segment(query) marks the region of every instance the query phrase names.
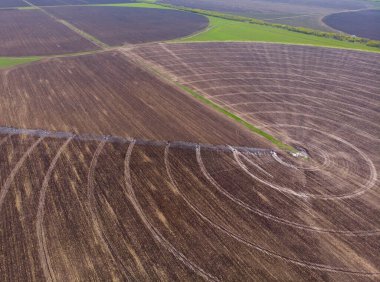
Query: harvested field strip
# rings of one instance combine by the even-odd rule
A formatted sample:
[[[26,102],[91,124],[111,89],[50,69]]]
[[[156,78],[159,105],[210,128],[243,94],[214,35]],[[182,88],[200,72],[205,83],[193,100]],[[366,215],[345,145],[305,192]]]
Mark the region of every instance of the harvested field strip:
[[[210,44],[199,42],[199,44],[210,46],[214,45],[212,50],[208,49],[204,50],[203,54],[211,59],[216,57],[219,55],[226,55],[230,56],[237,55],[241,55],[249,53],[257,59],[262,59],[264,58],[271,63],[270,59],[277,58],[272,62],[278,62],[277,59],[288,55],[303,55],[305,60],[312,62],[318,60],[318,56],[313,56],[314,52],[318,51],[322,53],[324,57],[331,59],[331,62],[339,62],[343,64],[352,65],[351,58],[361,62],[363,64],[369,64],[373,66],[377,66],[376,61],[371,60],[371,57],[376,57],[376,52],[371,56],[361,56],[362,52],[360,51],[345,52],[338,49],[325,49],[323,50],[319,47],[310,47],[306,49],[302,46],[297,45],[289,46],[285,44],[276,44],[279,45],[286,45],[276,53],[270,55],[266,49],[267,43],[256,43],[255,46],[251,46],[245,42],[231,42],[225,46],[218,46],[218,44]],[[178,50],[171,50],[174,52],[180,51],[181,56],[194,55],[200,55],[197,51],[197,45],[194,43],[190,44],[184,42]],[[164,53],[157,49],[146,55],[146,58],[153,59],[165,58],[170,58],[170,54]],[[295,63],[298,61],[290,61],[287,63]],[[266,58],[269,54],[271,58]]]
[[[233,71],[228,73],[231,79],[236,76],[241,78],[245,76],[254,77],[259,77],[262,75],[267,75],[267,72],[245,71]],[[197,74],[197,78],[210,77],[227,76],[226,72],[220,71],[222,72],[206,72],[201,74]],[[295,72],[294,73],[289,71],[289,73],[286,73],[286,76],[300,78],[312,81],[316,81],[315,76],[302,75]],[[340,81],[335,80],[335,84],[339,85],[344,83],[346,81],[351,81],[352,84],[356,85],[360,85],[360,81],[356,82],[349,79],[351,78],[347,76],[340,76]],[[285,73],[271,73],[274,79],[278,76],[283,76]],[[183,75],[178,78],[184,79],[193,77],[193,75]],[[324,81],[333,82],[334,80],[329,78],[322,75]],[[366,85],[365,88],[370,89],[374,89],[377,87],[369,85]],[[372,80],[367,78],[362,78],[362,81],[372,82]],[[190,81],[187,83],[193,83],[197,81]]]
[[[223,100],[229,97],[250,96],[254,94],[260,94],[263,92],[250,92],[234,93],[230,93],[218,95],[214,95],[213,98],[215,100],[219,103],[226,107],[232,107],[247,105],[253,105],[257,103],[263,103],[261,102],[247,101],[237,102],[237,103]],[[311,103],[313,100],[318,101],[323,101],[327,102],[334,103],[345,106],[350,106],[350,111],[355,110],[359,112],[363,110],[370,111],[372,116],[378,116],[379,114],[375,109],[367,108],[360,106],[353,105],[349,103],[331,99],[315,97],[309,97],[307,98]],[[290,98],[304,98],[305,96],[301,94],[284,94],[285,97]],[[264,92],[265,95],[270,96],[275,95],[273,96],[278,96],[282,93],[276,92]],[[292,102],[291,105],[295,105]],[[346,110],[348,109],[343,109]]]
[[[250,60],[235,60],[231,61],[238,67],[242,67],[244,66],[248,67],[248,64],[253,64],[258,61],[265,61],[272,67],[276,65],[276,61],[268,61],[267,59],[263,60],[259,58],[255,61],[248,59]],[[364,65],[362,68],[365,71],[374,71],[374,74],[378,74],[378,68],[374,68],[368,67]],[[204,63],[205,62],[200,60],[198,61],[189,62],[190,66],[194,65],[195,68],[199,65]],[[175,67],[178,65],[178,61],[173,63],[169,63],[165,65],[166,68]],[[323,66],[326,68],[340,62],[334,62],[334,60],[330,61],[332,62],[326,62],[327,66]],[[227,67],[223,64],[228,64],[232,62],[230,61],[222,60],[218,62],[220,63],[225,67]],[[216,68],[209,64],[210,65],[203,66],[207,69],[214,68]],[[297,67],[297,65],[293,64],[291,66]],[[245,55],[250,56],[250,53]],[[375,63],[374,66],[378,66]],[[211,59],[209,61],[213,62]],[[158,58],[153,58],[156,59]]]
[[[320,78],[321,82],[319,82],[315,77],[304,75],[296,75],[280,74],[272,73],[270,78],[267,77],[269,73],[262,72],[264,73],[256,72],[248,73],[244,73],[238,72],[238,77],[233,77],[234,73],[233,72],[229,78],[225,73],[223,78],[221,74],[218,74],[219,77],[203,78],[199,78],[192,80],[187,81],[187,84],[211,83],[217,81],[232,81],[228,84],[233,84],[235,81],[240,84],[246,83],[255,80],[259,79],[263,81],[269,80],[273,81],[277,81],[295,83],[300,81],[298,80],[302,80],[309,85],[314,88],[318,88],[318,86],[326,85],[327,86],[335,86],[335,89],[340,90],[346,91],[351,91],[356,88],[348,87],[344,83],[335,82],[334,84],[334,79]],[[369,92],[377,90],[376,86],[372,85],[363,85],[358,82],[351,82],[350,84],[353,86],[358,87],[358,86],[363,88],[360,94],[366,94],[376,96],[380,96],[374,92]]]
[[[261,87],[269,87],[274,84],[278,84],[283,83],[282,87],[290,89],[299,90],[309,87],[314,90],[319,90],[328,93],[330,92],[325,90],[329,83],[322,83],[310,82],[305,78],[301,80],[300,78],[296,79],[263,78],[256,77],[254,78],[234,78],[228,79],[224,78],[203,80],[197,81],[190,81],[186,83],[189,87],[194,87],[196,84],[198,89],[202,89],[203,91],[212,90],[214,91],[221,90],[221,93],[225,89],[233,88],[237,86],[243,87],[250,87],[254,84]],[[369,102],[373,102],[377,101],[380,95],[375,92],[377,90],[374,85],[370,90],[374,91],[373,92],[363,89],[357,89],[349,88],[342,86],[334,85],[334,95],[337,97],[348,97],[353,100]],[[352,94],[353,89],[357,93],[362,95],[358,98]],[[219,86],[218,82],[221,83],[226,82],[227,80],[228,86]],[[299,87],[294,87],[288,86],[295,84],[298,83]],[[203,85],[207,85],[207,87],[203,87]],[[271,82],[272,84],[268,84]]]

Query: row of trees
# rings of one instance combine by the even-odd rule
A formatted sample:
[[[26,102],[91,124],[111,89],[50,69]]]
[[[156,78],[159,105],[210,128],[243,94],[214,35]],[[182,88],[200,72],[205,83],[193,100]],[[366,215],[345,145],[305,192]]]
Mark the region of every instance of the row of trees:
[[[161,5],[180,10],[193,12],[204,15],[237,21],[245,22],[262,25],[274,27],[284,29],[295,32],[333,39],[355,43],[361,43],[366,45],[372,47],[380,48],[380,41],[376,40],[371,40],[364,38],[349,35],[342,33],[326,32],[320,31],[313,29],[301,27],[289,26],[291,25],[277,24],[268,22],[252,18],[235,15],[220,13],[221,12],[209,11],[200,9],[196,9],[184,7],[179,7],[167,4],[161,4]]]

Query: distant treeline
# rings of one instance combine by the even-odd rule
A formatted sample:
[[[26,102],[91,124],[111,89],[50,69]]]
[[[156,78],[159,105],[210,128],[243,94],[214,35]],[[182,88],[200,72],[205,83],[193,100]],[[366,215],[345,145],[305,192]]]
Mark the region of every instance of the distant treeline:
[[[175,9],[192,12],[208,16],[216,17],[231,20],[261,25],[274,27],[305,34],[328,38],[355,43],[361,43],[366,45],[372,47],[380,48],[380,41],[376,40],[372,40],[355,36],[352,36],[341,33],[325,32],[312,29],[308,28],[291,26],[290,25],[278,24],[268,22],[252,18],[241,16],[199,9],[189,8],[180,6],[176,6],[168,4],[160,4],[160,5]]]

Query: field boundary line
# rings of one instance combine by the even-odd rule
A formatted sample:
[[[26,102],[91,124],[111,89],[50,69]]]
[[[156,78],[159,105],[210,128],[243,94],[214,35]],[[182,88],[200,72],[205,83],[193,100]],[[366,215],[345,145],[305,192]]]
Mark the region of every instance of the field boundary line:
[[[24,2],[32,7],[39,10],[57,22],[65,26],[82,37],[83,38],[89,41],[102,49],[105,49],[111,47],[106,44],[90,34],[78,28],[72,24],[55,16],[47,11],[43,8],[39,6],[37,6],[25,0],[22,1]]]
[[[131,53],[130,50],[125,50],[121,49],[120,52],[143,69],[158,78],[162,81],[174,87],[183,93],[191,96],[199,102],[209,108],[223,115],[236,122],[251,132],[264,138],[268,141],[275,145],[278,149],[291,152],[297,152],[297,150],[291,146],[284,143],[268,133],[262,130],[235,114],[231,112],[222,106],[205,97],[204,95],[200,94],[195,90],[181,83],[169,73],[164,69],[157,66],[157,65],[147,61],[139,55]]]
[[[209,43],[250,43],[271,44],[285,45],[304,46],[318,48],[323,48],[334,49],[351,51],[356,52],[363,52],[375,54],[379,54],[380,52],[380,51],[376,50],[371,50],[359,49],[344,47],[333,46],[323,45],[317,45],[302,43],[290,43],[284,42],[264,41],[242,40],[208,40],[200,41],[202,40],[186,41],[182,41],[178,40],[176,41],[172,40],[174,41],[167,41],[164,43],[171,44],[191,44],[196,43],[194,44]]]

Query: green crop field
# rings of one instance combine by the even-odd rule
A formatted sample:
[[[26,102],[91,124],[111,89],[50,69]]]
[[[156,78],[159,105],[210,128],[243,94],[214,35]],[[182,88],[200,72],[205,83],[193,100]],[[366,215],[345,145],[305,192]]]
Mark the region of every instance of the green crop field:
[[[210,21],[209,28],[205,31],[195,35],[181,39],[180,42],[215,41],[248,41],[269,42],[278,43],[297,44],[321,46],[340,48],[355,49],[369,51],[380,52],[379,48],[373,48],[361,43],[354,43],[300,33],[274,27],[255,24],[208,16]]]
[[[16,65],[23,64],[39,60],[41,58],[37,57],[27,57],[23,58],[5,57],[0,57],[0,69],[5,68],[11,67]]]

